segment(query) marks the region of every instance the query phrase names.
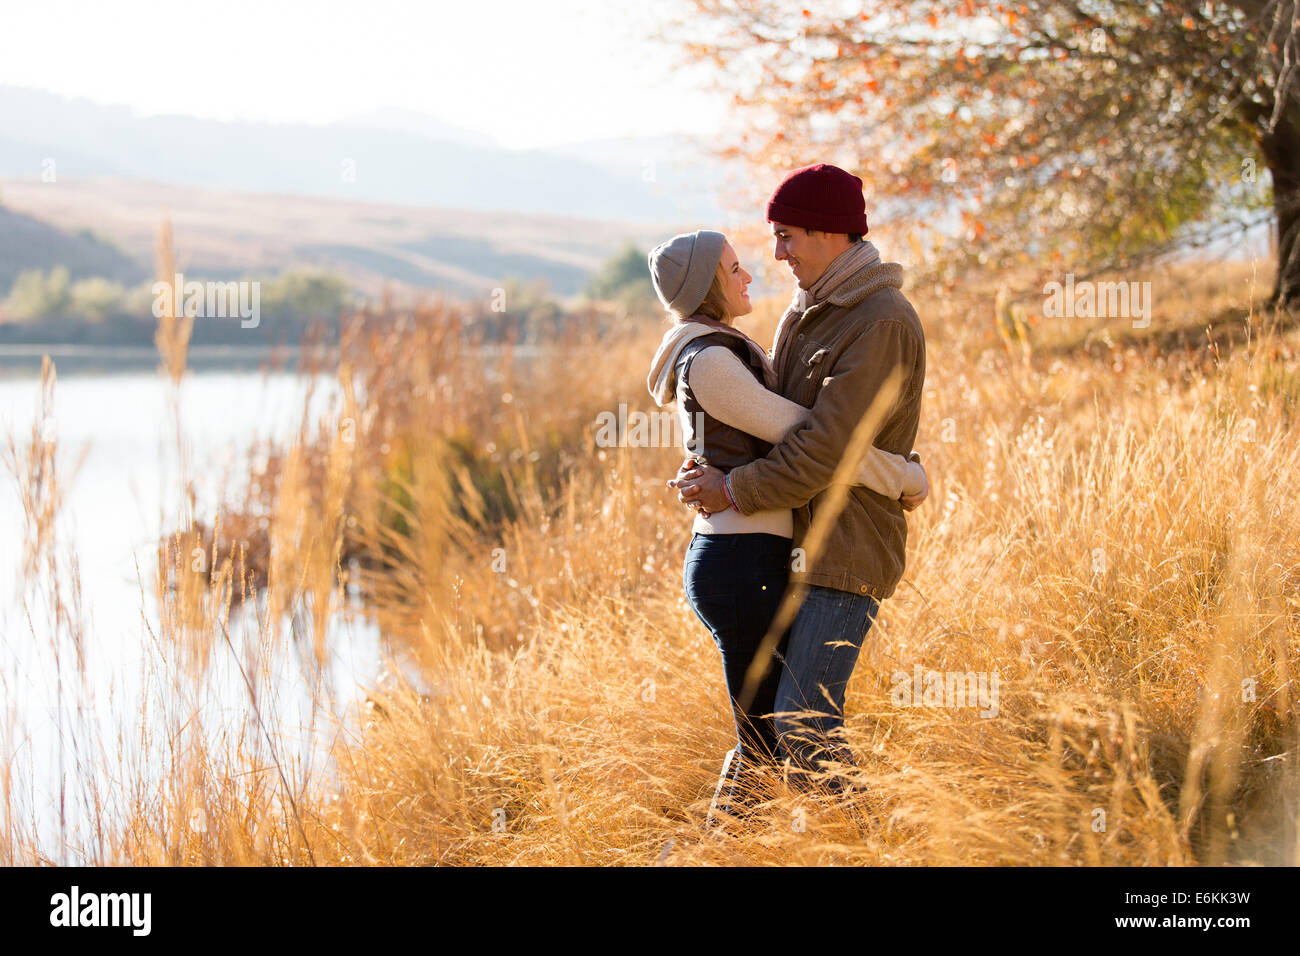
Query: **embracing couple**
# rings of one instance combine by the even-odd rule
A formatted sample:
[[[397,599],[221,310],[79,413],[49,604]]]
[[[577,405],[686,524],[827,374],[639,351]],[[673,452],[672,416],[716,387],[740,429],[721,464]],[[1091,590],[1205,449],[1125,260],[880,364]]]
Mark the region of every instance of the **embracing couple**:
[[[684,567],[685,596],[719,647],[738,740],[724,763],[709,819],[743,815],[756,799],[758,770],[784,767],[795,786],[841,793],[852,789],[842,771],[854,763],[843,736],[845,690],[881,601],[892,595],[905,569],[906,511],[917,507],[929,492],[927,476],[912,448],[917,432],[925,369],[924,335],[916,312],[901,292],[902,266],[883,261],[867,234],[862,180],[835,166],[818,164],[790,172],[766,204],[777,260],[789,264],[799,287],[777,330],[771,355],[735,327],[735,319],[750,312],[747,274],[724,235],[705,230],[673,237],[650,252],[649,265],[655,289],[673,319],[653,360],[647,384],[660,407],[676,401],[690,455],[669,485],[696,514]],[[788,588],[793,600],[778,616]]]

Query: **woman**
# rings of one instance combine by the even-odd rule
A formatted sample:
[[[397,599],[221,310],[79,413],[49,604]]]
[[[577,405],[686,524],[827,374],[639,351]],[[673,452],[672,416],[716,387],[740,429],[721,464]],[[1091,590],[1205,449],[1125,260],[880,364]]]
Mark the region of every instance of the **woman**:
[[[689,454],[726,472],[761,457],[804,421],[810,410],[775,393],[776,376],[766,351],[733,326],[735,319],[753,311],[746,289],[753,278],[741,267],[734,249],[721,233],[705,230],[673,237],[650,252],[649,267],[656,292],[673,320],[654,358],[647,384],[660,407],[676,401]],[[742,515],[735,508],[711,515],[697,511],[684,566],[684,585],[688,601],[719,647],[736,726],[737,745],[727,756],[710,813],[741,811],[753,791],[743,783],[748,770],[775,762],[779,751],[772,715],[780,676],[779,657],[785,639],[748,707],[739,703],[747,672],[785,593],[792,548],[793,512],[784,510]],[[928,485],[920,463],[872,447],[855,474],[855,481],[892,498],[921,494]]]

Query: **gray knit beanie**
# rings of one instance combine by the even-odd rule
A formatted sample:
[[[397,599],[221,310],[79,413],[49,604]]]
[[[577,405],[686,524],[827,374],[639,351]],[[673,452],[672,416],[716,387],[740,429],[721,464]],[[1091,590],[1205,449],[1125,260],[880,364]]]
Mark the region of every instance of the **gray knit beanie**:
[[[680,318],[687,318],[694,314],[707,295],[720,262],[725,239],[722,233],[700,229],[694,233],[677,235],[655,247],[648,256],[649,268],[656,293],[666,308]]]

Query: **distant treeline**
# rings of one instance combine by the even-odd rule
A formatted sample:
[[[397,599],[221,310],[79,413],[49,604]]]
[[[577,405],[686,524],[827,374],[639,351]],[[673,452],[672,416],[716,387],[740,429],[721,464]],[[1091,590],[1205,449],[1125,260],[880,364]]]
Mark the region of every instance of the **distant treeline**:
[[[477,332],[485,342],[510,341],[525,344],[534,344],[563,338],[574,333],[603,335],[617,330],[617,324],[629,317],[658,314],[660,308],[649,278],[646,253],[630,245],[605,263],[592,277],[585,290],[584,300],[574,306],[564,307],[550,296],[545,280],[526,281],[510,278],[490,298],[485,308],[477,304],[470,312]]]
[[[19,273],[0,305],[0,344],[152,345],[157,326],[155,283],[151,281],[130,284],[100,276],[74,278],[66,266],[29,270]],[[335,340],[341,315],[363,305],[344,280],[331,274],[291,271],[274,276],[204,281],[204,276],[186,274],[182,280],[219,293],[221,309],[215,314],[200,303],[190,340],[194,345],[250,345],[296,343],[310,332],[316,340]],[[608,261],[593,277],[586,290],[587,303],[565,308],[551,296],[547,281],[508,278],[484,300],[466,303],[468,315],[483,342],[537,343],[581,331],[607,332],[611,322],[631,314],[645,315],[658,310],[648,275],[644,252],[630,246]],[[240,302],[238,291],[248,292],[256,284],[256,321],[246,319],[249,295]],[[188,293],[181,289],[173,302],[181,313]]]
[[[68,268],[60,266],[47,271],[31,270],[19,274],[0,306],[0,343],[152,345],[156,326],[154,283],[148,282],[128,286],[99,276],[72,280]],[[237,310],[228,306],[230,317],[200,316],[193,322],[192,344],[257,344],[298,340],[314,323],[336,325],[339,312],[352,304],[353,297],[343,280],[327,274],[288,272],[269,278],[245,278],[234,282],[257,283],[257,323],[243,323]],[[203,277],[186,275],[185,280],[203,282]]]

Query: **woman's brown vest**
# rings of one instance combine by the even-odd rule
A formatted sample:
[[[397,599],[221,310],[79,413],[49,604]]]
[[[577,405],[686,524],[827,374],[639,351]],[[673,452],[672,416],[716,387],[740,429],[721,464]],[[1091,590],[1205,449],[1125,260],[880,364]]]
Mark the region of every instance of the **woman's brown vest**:
[[[690,386],[689,377],[693,358],[704,348],[720,345],[727,348],[743,362],[760,383],[764,381],[762,368],[757,358],[742,340],[723,332],[714,332],[693,339],[683,347],[675,362],[677,406],[686,413],[684,423],[686,446],[692,455],[725,472],[765,456],[773,445],[710,416],[698,402]]]

